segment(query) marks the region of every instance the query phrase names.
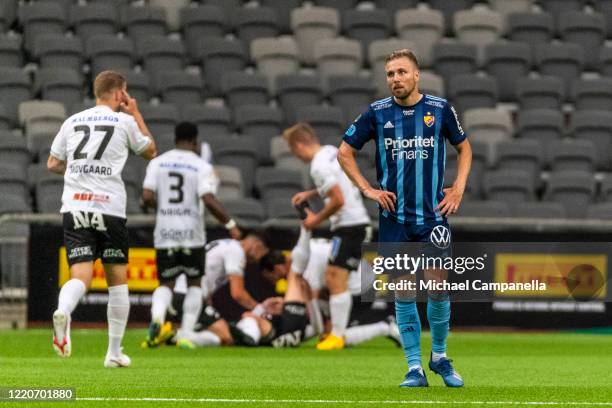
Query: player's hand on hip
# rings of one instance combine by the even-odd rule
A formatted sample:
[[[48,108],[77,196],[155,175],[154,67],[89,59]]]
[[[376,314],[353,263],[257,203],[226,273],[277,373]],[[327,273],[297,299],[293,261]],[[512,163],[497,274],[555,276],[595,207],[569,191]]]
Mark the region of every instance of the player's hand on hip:
[[[382,209],[386,211],[395,212],[396,195],[392,192],[370,188],[363,191],[365,197],[375,201],[379,204]]]
[[[454,186],[447,188],[443,189],[445,197],[434,210],[445,216],[453,215],[458,209],[462,199],[463,194],[463,190],[460,189]]]
[[[292,197],[291,202],[293,206],[296,206],[309,199],[310,197],[308,196],[310,196],[308,191],[305,191],[297,193]]]

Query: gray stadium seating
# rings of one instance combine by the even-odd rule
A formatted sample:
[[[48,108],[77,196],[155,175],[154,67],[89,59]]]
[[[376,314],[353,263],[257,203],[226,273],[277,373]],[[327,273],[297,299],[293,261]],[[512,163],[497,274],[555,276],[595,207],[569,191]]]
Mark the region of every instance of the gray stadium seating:
[[[577,11],[575,12],[565,12],[560,15],[559,22],[559,28],[562,40],[568,43],[574,43],[580,46],[584,52],[585,66],[588,69],[596,69],[599,56],[599,48],[603,45],[606,34],[605,20],[603,15],[599,13],[590,13],[588,14]]]
[[[518,116],[517,123],[517,134],[520,139],[530,139],[538,141],[545,148],[549,143],[558,141],[564,134],[565,128],[563,116],[560,111],[549,109],[532,109],[534,110],[521,111]]]
[[[563,171],[551,173],[545,195],[546,201],[551,201],[560,203],[565,206],[568,216],[572,218],[583,218],[586,214],[587,207],[592,201],[595,195],[595,180],[592,173],[577,171]]]
[[[582,112],[575,112],[572,118],[572,130],[576,139],[590,140],[595,145],[597,160],[597,167],[600,169],[610,169],[610,151],[612,148],[612,112],[606,111],[590,110]]]
[[[542,76],[537,78],[524,78],[517,81],[516,86],[517,97],[521,110],[538,109],[549,109],[560,110],[562,103],[565,98],[565,87],[562,79],[558,77],[548,76]]]
[[[167,31],[166,20],[166,14],[164,9],[159,7],[143,6],[138,7],[131,6],[124,9],[126,22],[127,34],[133,40],[135,44],[139,44],[141,40],[151,37],[161,37],[165,36]]]
[[[145,121],[154,138],[165,135],[173,135],[175,126],[179,120],[179,114],[177,109],[174,105],[168,104],[150,105],[152,104],[140,104],[139,107]]]
[[[227,199],[222,201],[222,203],[227,212],[236,220],[240,226],[259,226],[265,219],[265,211],[264,207],[260,201],[252,198],[243,198],[241,199]]]
[[[418,9],[406,9],[398,11],[395,16],[395,28],[400,38],[408,40],[414,43],[415,47],[415,52],[419,59],[419,64],[425,68],[432,66],[432,47],[443,37],[444,31],[444,17],[441,11],[430,9]]]
[[[331,76],[329,82],[329,98],[332,104],[342,109],[344,121],[348,124],[356,119],[358,115],[367,110],[369,105],[373,99],[373,90],[370,79],[366,77],[355,75],[342,75],[340,76]]]
[[[216,196],[221,200],[232,199],[242,199],[244,196],[244,189],[242,177],[240,170],[238,168],[231,166],[219,165],[215,165],[215,171],[219,179],[219,185]]]
[[[84,91],[82,78],[79,72],[73,69],[65,68],[57,68],[46,68],[42,69],[37,72],[36,83],[41,92],[41,97],[46,100],[59,102],[63,104],[67,110],[72,106],[82,100],[84,95]]]
[[[612,38],[612,0],[600,0],[591,3],[595,10],[599,12],[604,16],[605,20],[606,29],[608,38]]]
[[[29,151],[31,152],[32,156],[37,157],[41,163],[46,161],[52,143],[56,135],[56,132],[47,132],[44,131],[36,133],[32,132],[26,135],[26,139]]]
[[[314,47],[317,41],[334,37],[338,34],[340,26],[340,19],[338,11],[334,9],[325,7],[312,7],[306,8],[302,7],[293,10],[291,14],[291,24],[298,46],[301,62],[306,65],[314,65],[315,61]]]
[[[591,172],[595,171],[596,163],[596,150],[594,144],[588,140],[566,140],[549,145],[549,153],[552,171],[577,170]]]
[[[491,76],[496,79],[499,92],[499,100],[506,102],[515,102],[517,97],[516,92],[517,81],[525,77],[529,73],[531,65],[531,49],[525,44],[517,42],[504,42],[495,42],[486,46],[484,50],[484,55],[487,73]]]
[[[487,146],[488,163],[492,165],[495,161],[496,155],[496,145],[500,143],[511,139],[513,133],[513,127],[511,115],[508,111],[503,109],[481,108],[474,108],[466,110],[463,116],[463,125],[471,140],[482,143]]]
[[[444,80],[447,87],[453,76],[464,74],[474,74],[477,70],[477,47],[472,44],[467,44],[456,41],[441,41],[434,45],[432,52],[433,58],[433,66],[437,74],[441,75]]]
[[[137,45],[138,54],[142,57],[144,68],[151,78],[155,90],[160,90],[161,84],[161,74],[170,71],[182,70],[185,65],[186,54],[183,42],[171,39],[161,36],[147,36],[136,43]]]
[[[272,8],[276,12],[278,20],[279,30],[284,34],[291,33],[291,13],[293,9],[300,7],[302,0],[263,0],[259,2],[264,6]]]
[[[608,202],[612,201],[612,178],[611,176],[608,172],[604,177],[601,182],[600,188],[599,197],[602,201],[606,201]]]
[[[235,31],[239,39],[244,43],[248,50],[252,41],[258,38],[263,38],[276,37],[279,32],[278,16],[273,9],[268,7],[242,7],[237,10],[234,16]]]
[[[12,164],[0,163],[0,191],[2,191],[2,195],[21,195],[25,201],[30,202],[28,181],[27,180],[27,175],[23,168],[17,165]]]
[[[229,106],[234,109],[239,106],[246,105],[267,105],[269,97],[266,77],[261,74],[251,74],[239,72],[230,72],[222,75],[222,85],[226,100]]]
[[[323,93],[320,86],[320,80],[319,76],[296,74],[290,75],[280,75],[277,79],[276,87],[279,102],[284,112],[287,123],[292,125],[297,119],[297,109],[303,106],[317,105],[323,100]]]
[[[181,114],[182,120],[191,122],[198,127],[200,138],[204,140],[211,135],[226,135],[230,134],[232,130],[231,125],[231,113],[229,109],[225,107],[219,107],[200,104],[201,105],[191,105],[183,106]]]
[[[4,26],[2,30],[4,32],[6,32],[8,27],[10,27],[15,21],[17,17],[18,4],[18,0],[5,0],[0,3],[0,13],[3,18],[3,22]]]
[[[499,169],[516,170],[521,170],[529,174],[532,180],[536,180],[539,175],[544,157],[543,157],[541,145],[533,140],[526,139],[522,140],[514,140],[499,143],[497,147],[497,165]]]
[[[130,70],[133,66],[134,55],[135,51],[133,42],[128,38],[120,38],[113,35],[97,35],[90,38],[86,45],[86,50],[91,62],[91,69],[93,76],[107,69],[124,70]]]
[[[193,74],[183,71],[167,71],[160,74],[161,95],[164,102],[173,104],[180,109],[182,106],[201,103],[203,96],[203,86],[201,76],[197,74]]]
[[[584,65],[584,53],[581,47],[576,44],[566,43],[541,44],[535,48],[537,68],[542,75],[556,76],[562,79],[565,84],[565,89],[566,95],[570,95],[571,86],[572,82],[580,76]]]
[[[439,97],[445,97],[446,94],[444,80],[440,76],[426,70],[422,70],[420,73],[419,85],[419,89],[421,93],[433,95]]]
[[[202,4],[209,5],[213,5],[221,7],[224,11],[225,15],[225,18],[228,23],[232,22],[233,17],[244,1],[245,0],[204,0]]]
[[[393,16],[400,10],[405,9],[411,9],[416,7],[419,0],[375,0],[374,2],[377,9],[386,10]]]
[[[58,213],[61,207],[61,199],[63,190],[64,182],[61,178],[50,177],[48,178],[43,178],[38,180],[35,185],[35,197],[38,211],[44,213]]]
[[[0,67],[6,67],[19,68],[23,66],[23,54],[21,50],[22,44],[22,39],[17,36],[4,34],[0,34]]]
[[[535,184],[533,175],[526,171],[518,169],[505,169],[485,173],[484,177],[483,184],[486,199],[491,200],[512,203],[534,201],[534,196]]]
[[[476,45],[478,48],[478,58],[481,65],[484,61],[484,47],[489,44],[498,40],[503,33],[504,28],[504,24],[502,15],[489,9],[473,9],[471,10],[462,10],[458,11],[454,14],[453,21],[454,29],[459,40],[463,42]]]
[[[259,162],[270,162],[271,158],[270,153],[270,142],[273,137],[281,133],[282,125],[282,114],[278,109],[262,105],[240,105],[234,112],[234,122],[237,128],[244,136],[254,138],[257,142]]]
[[[0,130],[7,130],[11,128],[11,118],[4,107],[3,104],[0,104]]]
[[[151,6],[163,8],[165,11],[167,24],[170,31],[179,31],[181,25],[180,14],[180,10],[186,7],[188,7],[192,0],[174,0],[170,1],[166,0],[148,0],[148,2]]]
[[[83,61],[84,51],[82,42],[79,37],[67,37],[61,34],[50,35],[40,36],[36,39],[34,53],[38,59],[40,68],[54,68],[59,67],[72,69],[76,71],[81,71],[81,66]]]
[[[266,206],[267,219],[290,219],[299,220],[299,216],[297,212],[293,207],[290,202],[290,201],[284,198],[276,198],[278,199],[273,199],[267,202],[265,208]]]
[[[473,201],[481,199],[482,183],[482,173],[476,168],[472,168],[469,175],[468,182],[465,188],[463,196],[463,201]],[[457,170],[456,166],[454,167],[447,167],[444,174],[444,181],[443,188],[450,188],[456,179],[457,175]]]
[[[301,172],[297,170],[281,169],[273,167],[261,167],[256,170],[255,183],[256,187],[259,192],[261,199],[266,203],[272,200],[283,198],[288,201],[297,193],[304,190],[301,180]]]
[[[67,20],[66,10],[59,4],[52,2],[39,2],[22,5],[19,10],[20,21],[23,26],[25,49],[31,53],[34,49],[35,43],[37,37],[52,34],[62,34],[66,28]]]
[[[41,132],[58,132],[62,124],[67,117],[65,106],[59,102],[38,100],[31,100],[23,102],[19,105],[19,118],[20,124],[24,126],[26,134]]]
[[[603,110],[612,111],[612,78],[601,78],[599,79],[579,79],[574,82],[572,86],[572,95],[575,109],[580,110]]]
[[[0,69],[0,100],[12,124],[16,124],[18,117],[18,107],[20,103],[31,99],[32,93],[30,80],[26,72],[18,68],[12,68],[4,67]]]
[[[140,103],[145,103],[149,101],[151,91],[149,75],[145,72],[137,72],[133,70],[120,69],[119,72],[125,77],[127,84],[128,93]]]
[[[342,14],[342,24],[344,34],[348,37],[359,41],[362,46],[362,55],[366,55],[371,42],[377,40],[382,40],[389,37],[393,31],[391,23],[391,15],[388,9],[382,8],[378,9],[365,10],[355,9],[349,10]]]
[[[582,4],[582,0],[540,0],[540,3],[543,9],[550,13],[553,17],[555,21],[556,30],[559,31],[560,19],[561,15],[568,12],[577,12],[581,10]]]
[[[457,212],[457,216],[484,217],[490,217],[495,218],[506,217],[510,217],[512,213],[509,203],[490,200],[486,200],[484,201],[466,201],[462,203]]]
[[[258,71],[266,76],[268,81],[269,94],[274,95],[276,91],[275,87],[276,79],[280,75],[297,73],[299,68],[299,64],[297,44],[293,38],[289,36],[284,36],[276,38],[259,38],[252,41],[250,54],[256,64]]]
[[[8,194],[0,196],[0,215],[7,213],[22,213],[31,212],[31,207],[25,199],[19,195]]]
[[[332,144],[338,147],[345,130],[345,124],[342,118],[342,111],[337,107],[317,105],[300,107],[297,112],[297,120],[309,123],[314,129],[322,144]]]
[[[121,25],[118,16],[117,10],[113,8],[112,4],[94,3],[95,4],[76,5],[71,8],[70,15],[71,22],[77,35],[86,43],[92,38],[104,35],[115,35]]]
[[[243,137],[239,142],[230,140],[214,149],[213,153],[215,164],[231,166],[238,168],[240,170],[243,182],[245,195],[251,196],[254,183],[255,170],[257,167],[257,149],[256,142]]]
[[[567,213],[565,208],[561,203],[545,202],[526,202],[522,203],[516,203],[513,207],[514,216],[519,217],[543,219],[544,218],[567,218]]]
[[[507,25],[508,38],[513,41],[525,43],[531,47],[535,58],[535,46],[543,44],[548,44],[554,36],[554,20],[552,15],[545,12],[541,13],[520,12],[513,13],[508,16],[506,21]]]
[[[498,92],[496,83],[490,76],[485,76],[462,74],[452,78],[449,84],[448,92],[455,107],[460,114],[471,108],[493,108],[496,104]]]
[[[221,80],[224,73],[241,71],[246,64],[248,58],[245,49],[240,41],[227,40],[222,38],[213,38],[207,39],[207,46],[202,51],[202,69],[205,84],[211,91],[213,95],[217,96],[222,93]]]
[[[354,8],[357,4],[359,0],[314,0],[314,4],[321,7],[335,8],[341,14],[342,14]]]
[[[501,14],[504,18],[505,21],[508,16],[514,13],[529,13],[533,6],[534,0],[488,0],[490,7],[495,11]]]
[[[222,38],[226,31],[227,27],[227,23],[223,9],[221,7],[213,5],[202,5],[198,7],[186,7],[180,10],[181,25],[187,49],[192,60],[196,61],[201,58],[202,50],[206,48],[208,38]]]
[[[318,40],[314,47],[314,57],[317,67],[318,72],[327,84],[329,76],[340,75],[354,75],[358,73],[362,65],[363,58],[361,45],[357,40],[353,40],[340,37],[335,38]]]
[[[427,2],[431,8],[439,10],[443,13],[445,21],[446,30],[445,31],[446,35],[449,36],[453,34],[453,19],[457,12],[464,10],[469,9],[475,4],[476,0],[456,0],[452,1],[438,0],[427,0]],[[454,31],[455,35],[458,32]]]
[[[612,77],[612,47],[608,46],[605,46],[600,49],[599,64],[599,71],[603,76],[608,77]]]
[[[605,203],[590,204],[587,209],[586,218],[591,219],[612,220],[612,203],[607,202]]]
[[[7,131],[0,131],[0,163],[5,164],[19,166],[24,172],[31,160],[31,156],[24,138],[20,136],[16,136]]]

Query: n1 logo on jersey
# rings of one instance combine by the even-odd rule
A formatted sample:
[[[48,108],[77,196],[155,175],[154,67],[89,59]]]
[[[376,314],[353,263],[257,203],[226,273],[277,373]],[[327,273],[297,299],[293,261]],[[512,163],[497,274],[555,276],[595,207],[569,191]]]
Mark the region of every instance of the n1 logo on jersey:
[[[98,231],[107,231],[102,213],[93,212],[91,213],[79,211],[73,211],[72,213],[74,225],[73,229],[77,230],[83,228],[92,228],[92,227]]]

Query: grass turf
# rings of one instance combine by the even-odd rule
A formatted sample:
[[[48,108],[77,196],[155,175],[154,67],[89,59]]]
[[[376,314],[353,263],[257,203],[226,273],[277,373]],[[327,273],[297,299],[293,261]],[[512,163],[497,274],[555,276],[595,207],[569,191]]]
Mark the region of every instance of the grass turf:
[[[575,402],[612,404],[612,342],[610,336],[572,333],[534,334],[452,333],[449,342],[449,355],[467,383],[463,389],[447,389],[439,377],[427,370],[430,387],[425,389],[398,389],[406,368],[402,351],[386,339],[376,339],[356,347],[334,352],[317,352],[311,342],[297,349],[241,348],[214,348],[185,351],[170,347],[151,350],[141,349],[139,345],[145,334],[145,330],[129,330],[124,341],[125,352],[132,358],[132,366],[126,369],[103,369],[102,364],[106,349],[106,332],[102,330],[73,330],[73,356],[67,360],[57,357],[51,349],[51,330],[34,329],[18,331],[0,331],[0,387],[74,387],[78,397],[137,398],[192,398],[257,400],[248,402],[228,401],[78,401],[67,406],[117,407],[222,406],[232,407],[285,406],[407,406],[392,401],[430,401],[421,406],[452,406],[451,402],[458,402],[462,406],[506,406],[498,402],[558,402],[557,406]],[[64,403],[34,402],[11,403],[0,402],[0,406],[34,407],[64,406]],[[428,334],[423,334],[424,365],[427,365],[430,342]],[[337,402],[308,402],[304,400],[333,400]],[[276,404],[264,400],[286,400]],[[497,401],[494,405],[482,401]],[[345,404],[336,401],[351,401]]]

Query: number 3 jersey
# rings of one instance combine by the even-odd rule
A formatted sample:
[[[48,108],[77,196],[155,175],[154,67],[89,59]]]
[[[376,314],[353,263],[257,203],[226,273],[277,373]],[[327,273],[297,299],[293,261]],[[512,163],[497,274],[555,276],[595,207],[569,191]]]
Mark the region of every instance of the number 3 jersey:
[[[51,155],[66,162],[67,166],[64,176],[64,187],[60,212],[87,211],[96,212],[122,218],[126,218],[126,192],[121,176],[130,149],[137,154],[141,154],[149,145],[151,139],[141,133],[134,118],[121,112],[115,112],[107,106],[101,105],[73,115],[64,122],[51,147]]]
[[[201,198],[204,194],[215,193],[218,182],[213,167],[192,151],[180,149],[173,149],[153,159],[148,166],[143,184],[143,188],[156,192],[157,212],[154,240],[155,248],[190,248],[201,247],[205,245],[204,208]]]

